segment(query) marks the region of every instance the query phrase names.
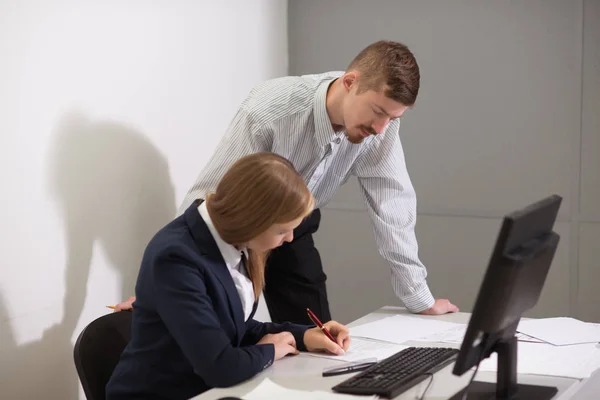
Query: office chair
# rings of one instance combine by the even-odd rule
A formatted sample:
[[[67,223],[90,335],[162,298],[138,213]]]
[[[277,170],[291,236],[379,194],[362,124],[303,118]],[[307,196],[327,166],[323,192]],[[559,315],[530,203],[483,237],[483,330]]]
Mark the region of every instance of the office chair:
[[[119,360],[120,356],[130,339],[131,333],[131,321],[132,313],[128,311],[115,312],[98,318],[87,325],[78,337],[74,347],[74,359],[77,372],[87,399],[92,400],[102,400],[106,399],[105,388]]]

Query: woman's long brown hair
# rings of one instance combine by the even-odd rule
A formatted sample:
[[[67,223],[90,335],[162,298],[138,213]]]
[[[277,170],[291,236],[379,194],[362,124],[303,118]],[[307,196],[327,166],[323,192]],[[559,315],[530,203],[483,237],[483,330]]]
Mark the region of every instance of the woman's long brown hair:
[[[304,181],[288,160],[276,154],[262,152],[245,156],[234,163],[224,175],[217,186],[215,193],[207,195],[207,208],[216,230],[224,241],[235,246],[243,245],[264,232],[274,224],[281,224],[305,217],[313,210],[314,200]],[[264,285],[264,269],[268,252],[259,252],[248,249],[247,273],[254,286],[255,299],[258,299]]]

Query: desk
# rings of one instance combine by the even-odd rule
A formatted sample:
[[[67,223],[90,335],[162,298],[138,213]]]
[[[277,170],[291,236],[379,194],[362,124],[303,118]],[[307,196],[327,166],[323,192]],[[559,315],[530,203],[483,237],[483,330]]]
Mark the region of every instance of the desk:
[[[193,400],[216,400],[222,397],[231,396],[241,397],[252,390],[266,377],[279,385],[293,389],[308,390],[328,390],[336,384],[352,376],[348,374],[325,378],[321,376],[322,368],[341,364],[337,361],[314,357],[304,354],[296,356],[290,356],[278,361],[271,367],[245,382],[234,387],[223,389],[213,389],[193,398]],[[554,386],[558,388],[558,392],[555,398],[560,400],[573,399],[590,400],[600,398],[600,374],[598,370],[592,377],[583,380],[546,376],[518,375],[519,383]],[[435,374],[431,385],[425,398],[429,400],[438,400],[447,399],[466,385],[472,374],[471,370],[460,377],[452,375],[453,363]],[[348,327],[355,326],[397,314],[409,314],[404,308],[387,306],[367,315],[351,323]],[[467,323],[470,317],[470,313],[455,313],[438,316],[423,316],[410,314],[420,318],[433,318],[448,322]],[[426,380],[395,398],[399,400],[415,400],[423,391],[430,380]],[[476,376],[476,380],[495,382],[497,373],[481,371]],[[407,342],[403,344],[414,346],[423,346],[460,347],[449,343],[439,343]]]

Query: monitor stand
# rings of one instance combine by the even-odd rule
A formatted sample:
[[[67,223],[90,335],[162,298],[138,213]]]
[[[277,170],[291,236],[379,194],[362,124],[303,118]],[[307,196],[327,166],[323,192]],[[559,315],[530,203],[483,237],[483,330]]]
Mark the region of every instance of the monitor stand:
[[[477,381],[473,381],[468,389],[467,399],[470,400],[535,400],[551,400],[558,391],[556,387],[519,384],[517,382],[517,338],[514,337],[508,340],[501,341],[491,350],[498,354],[497,361],[498,365],[497,372],[497,383],[493,383]],[[450,400],[461,400],[466,387],[454,395]]]

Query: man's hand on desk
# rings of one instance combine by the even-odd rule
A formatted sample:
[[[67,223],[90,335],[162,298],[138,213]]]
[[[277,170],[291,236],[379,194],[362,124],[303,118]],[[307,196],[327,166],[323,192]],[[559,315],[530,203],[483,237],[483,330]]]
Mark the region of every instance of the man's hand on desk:
[[[440,315],[442,314],[458,312],[459,310],[457,306],[453,304],[447,299],[436,299],[434,305],[430,308],[419,313],[425,315]]]
[[[341,355],[347,351],[350,345],[350,338],[348,328],[333,320],[323,324],[336,340],[336,343],[333,342],[323,333],[319,327],[315,327],[307,330],[304,335],[304,344],[309,352],[316,352],[325,351],[332,354]]]

